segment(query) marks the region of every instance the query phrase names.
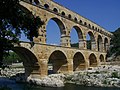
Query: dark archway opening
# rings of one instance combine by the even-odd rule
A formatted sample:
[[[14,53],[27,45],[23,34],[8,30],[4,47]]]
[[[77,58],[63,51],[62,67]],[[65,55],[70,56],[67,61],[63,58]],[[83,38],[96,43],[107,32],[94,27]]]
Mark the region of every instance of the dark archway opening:
[[[96,67],[97,65],[97,59],[95,55],[94,54],[90,54],[89,59],[89,63],[90,67]]]
[[[21,47],[14,47],[13,50],[21,59],[21,60],[23,63],[23,65],[25,69],[25,77],[26,79],[30,76],[34,78],[35,78],[36,74],[38,76],[39,74],[39,77],[41,73],[40,72],[40,66],[38,65],[38,61],[36,57],[32,52],[25,48]]]
[[[84,57],[82,54],[83,53],[78,52],[74,55],[73,60],[73,71],[77,71],[82,70],[86,68],[86,65]]]
[[[55,8],[52,10],[56,13],[58,13],[58,12],[57,8]]]
[[[63,16],[65,16],[65,12],[63,10],[61,14]]]
[[[62,52],[58,50],[59,51],[55,51],[50,55],[48,63],[48,74],[62,73],[64,73],[67,69],[67,59],[63,52]]]
[[[68,17],[70,20],[72,18],[71,14],[69,14]]]
[[[100,55],[99,60],[100,58],[100,62],[104,62],[104,56],[102,55]]]
[[[49,9],[49,5],[47,4],[46,4],[43,6],[47,9]]]
[[[39,5],[40,4],[39,0],[29,0],[30,2],[31,3],[35,5]]]

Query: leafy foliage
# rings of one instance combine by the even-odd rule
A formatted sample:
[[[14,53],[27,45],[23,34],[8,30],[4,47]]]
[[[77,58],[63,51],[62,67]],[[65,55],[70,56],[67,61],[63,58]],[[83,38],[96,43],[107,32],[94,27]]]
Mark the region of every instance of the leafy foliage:
[[[9,64],[15,63],[18,62],[22,62],[21,58],[14,52],[9,52],[9,56],[4,57],[3,59],[3,63],[8,65]]]
[[[117,72],[112,72],[111,74],[111,78],[118,78],[119,80],[120,77],[118,72],[116,71]]]
[[[108,52],[109,55],[107,56],[112,56],[110,55],[115,54],[115,56],[116,56],[120,55],[120,28],[118,28],[114,33],[113,31],[113,36],[111,40],[111,44],[110,49]]]
[[[70,47],[79,47],[79,43],[74,43],[70,45],[72,46]]]
[[[13,44],[13,43],[17,43],[18,42],[22,31],[24,32],[27,37],[30,41],[33,41],[33,37],[37,37],[38,35],[38,31],[37,31],[38,29],[43,23],[40,18],[34,15],[29,11],[25,8],[19,4],[19,1],[21,0],[0,0],[0,66],[2,65],[2,61],[4,56],[9,55],[9,53],[8,53],[11,48],[12,50]]]
[[[87,49],[90,49],[91,51],[91,40],[88,40],[87,43]]]

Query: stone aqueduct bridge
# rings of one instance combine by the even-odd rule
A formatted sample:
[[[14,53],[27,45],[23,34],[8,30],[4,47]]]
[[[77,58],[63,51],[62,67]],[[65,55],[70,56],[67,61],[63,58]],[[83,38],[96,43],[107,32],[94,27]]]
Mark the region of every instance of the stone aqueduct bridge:
[[[86,68],[97,66],[101,64],[101,63],[105,63],[106,59],[106,51],[108,50],[110,42],[110,39],[112,35],[111,33],[107,31],[103,28],[95,23],[87,19],[56,3],[51,0],[25,0],[25,2],[21,1],[20,4],[35,15],[40,17],[44,23],[39,29],[38,31],[39,35],[37,38],[34,38],[34,45],[28,42],[22,42],[14,48],[14,51],[19,54],[19,55],[23,60],[23,65],[24,63],[26,74],[25,72],[26,77],[30,76],[31,77],[40,78],[40,77],[48,75],[48,63],[51,63],[53,66],[53,72],[56,73],[72,73],[73,71],[77,71],[83,69],[88,69]],[[61,42],[60,46],[51,45],[47,45],[46,42],[46,26],[48,22],[50,19],[54,20],[58,25],[60,29],[61,37],[60,43]],[[73,27],[77,32],[79,40],[79,48],[75,48],[71,47],[70,42],[70,34]],[[87,49],[86,38],[87,33],[88,34],[90,35],[91,43],[91,49]]]

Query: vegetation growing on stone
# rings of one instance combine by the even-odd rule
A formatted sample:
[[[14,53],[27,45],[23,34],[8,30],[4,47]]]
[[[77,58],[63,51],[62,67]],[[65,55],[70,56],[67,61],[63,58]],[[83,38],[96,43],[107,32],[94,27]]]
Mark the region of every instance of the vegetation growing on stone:
[[[120,55],[120,28],[117,29],[117,31],[116,29],[114,33],[113,31],[113,37],[111,39],[111,43],[110,50],[108,52],[108,56],[110,56],[114,54],[116,56]]]

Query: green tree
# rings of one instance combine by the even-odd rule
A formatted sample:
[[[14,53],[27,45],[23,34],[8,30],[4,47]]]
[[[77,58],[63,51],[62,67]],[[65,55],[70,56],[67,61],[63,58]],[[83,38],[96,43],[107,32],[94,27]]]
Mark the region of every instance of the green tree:
[[[74,43],[70,45],[72,46],[70,47],[74,47],[78,48],[79,47],[79,43]]]
[[[87,40],[87,49],[90,49],[91,51],[91,40]]]
[[[21,58],[14,52],[10,51],[9,54],[10,55],[3,58],[3,63],[8,65],[9,64],[15,63],[18,62],[22,62]]]
[[[7,55],[9,55],[9,50],[12,49],[13,45],[13,43],[18,43],[22,30],[30,41],[33,41],[33,37],[37,37],[38,35],[38,31],[37,31],[38,29],[43,23],[40,18],[34,15],[29,11],[25,8],[19,4],[19,1],[21,0],[0,0],[0,66],[2,65],[3,57]]]
[[[120,28],[117,29],[117,31],[116,29],[114,33],[113,31],[113,36],[111,40],[110,49],[108,52],[108,56],[111,56],[113,54],[116,56],[120,55]]]

